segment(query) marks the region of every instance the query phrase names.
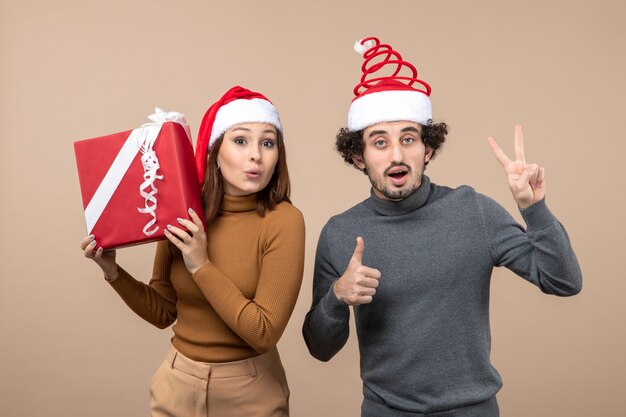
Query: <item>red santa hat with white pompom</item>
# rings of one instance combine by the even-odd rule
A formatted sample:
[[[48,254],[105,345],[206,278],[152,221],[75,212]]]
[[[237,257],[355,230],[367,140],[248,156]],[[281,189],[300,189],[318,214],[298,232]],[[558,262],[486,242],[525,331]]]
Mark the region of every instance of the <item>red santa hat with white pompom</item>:
[[[240,86],[235,86],[229,90],[216,102],[206,112],[201,123],[197,140],[195,156],[199,184],[203,184],[206,170],[207,154],[217,139],[230,128],[238,124],[259,122],[272,124],[277,129],[282,132],[282,128],[278,112],[275,106],[263,95]]]
[[[431,87],[425,82],[417,78],[418,73],[414,65],[402,59],[401,55],[388,44],[381,44],[377,37],[367,37],[355,43],[354,48],[357,53],[362,54],[365,60],[361,68],[363,73],[360,82],[354,89],[355,96],[350,107],[348,117],[348,131],[359,131],[377,123],[399,121],[411,121],[424,125],[432,124],[432,108],[430,100]],[[411,75],[401,75],[402,69],[408,69]]]

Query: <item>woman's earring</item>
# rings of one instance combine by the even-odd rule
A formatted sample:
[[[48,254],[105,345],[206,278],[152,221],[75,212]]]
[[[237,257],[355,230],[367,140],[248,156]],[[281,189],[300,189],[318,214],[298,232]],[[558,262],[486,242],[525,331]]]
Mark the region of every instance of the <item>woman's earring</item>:
[[[220,165],[219,160],[216,160],[216,165],[218,170],[220,170]]]

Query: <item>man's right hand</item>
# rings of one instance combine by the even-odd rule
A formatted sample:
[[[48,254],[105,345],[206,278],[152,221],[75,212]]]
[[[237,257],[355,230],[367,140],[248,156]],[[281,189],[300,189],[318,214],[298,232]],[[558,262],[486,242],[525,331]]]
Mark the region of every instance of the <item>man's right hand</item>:
[[[378,287],[381,274],[379,270],[362,265],[362,258],[364,250],[364,241],[362,237],[357,237],[355,249],[347,268],[344,273],[334,284],[333,289],[336,297],[341,301],[348,305],[357,305],[371,303]]]

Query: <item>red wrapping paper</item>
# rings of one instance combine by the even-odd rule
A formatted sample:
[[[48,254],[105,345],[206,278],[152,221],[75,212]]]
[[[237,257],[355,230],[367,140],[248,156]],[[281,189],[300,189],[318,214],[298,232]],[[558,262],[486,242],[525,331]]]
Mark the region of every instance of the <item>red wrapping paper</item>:
[[[180,217],[189,219],[188,208],[192,208],[204,222],[203,213],[192,145],[184,129],[179,123],[164,122],[153,147],[160,164],[157,174],[162,175],[164,179],[155,179],[154,184],[159,191],[154,196],[157,200],[156,213],[156,223],[150,228],[159,227],[154,234],[147,236],[143,229],[153,217],[149,214],[139,212],[138,208],[145,208],[145,198],[140,195],[140,187],[144,180],[144,168],[141,161],[141,152],[135,156],[101,215],[95,224],[92,231],[98,246],[107,249],[112,249],[166,239],[164,232],[167,224],[180,227],[176,219]],[[74,142],[74,147],[84,209],[88,205],[117,155],[132,131],[127,131],[106,136]]]

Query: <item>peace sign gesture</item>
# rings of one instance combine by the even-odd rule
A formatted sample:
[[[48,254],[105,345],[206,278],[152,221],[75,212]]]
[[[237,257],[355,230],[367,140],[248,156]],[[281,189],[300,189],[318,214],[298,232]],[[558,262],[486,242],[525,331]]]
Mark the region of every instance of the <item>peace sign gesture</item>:
[[[507,157],[493,137],[489,137],[488,141],[494,154],[504,169],[507,176],[510,189],[516,202],[520,208],[525,208],[541,200],[545,195],[545,187],[544,168],[536,164],[527,164],[525,160],[522,129],[521,125],[515,125],[515,154],[516,158],[512,161]]]

